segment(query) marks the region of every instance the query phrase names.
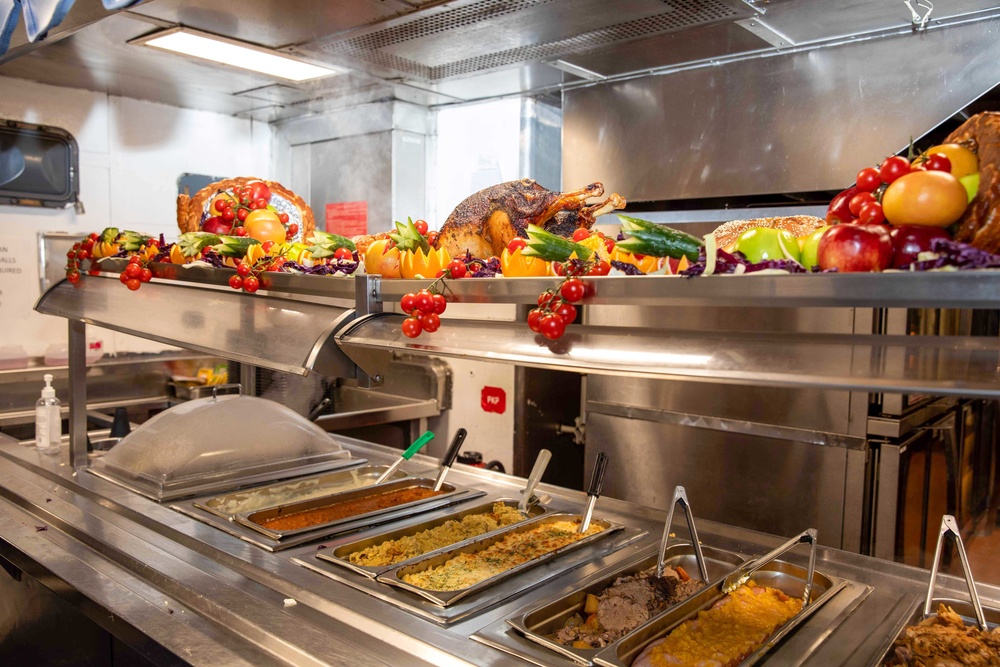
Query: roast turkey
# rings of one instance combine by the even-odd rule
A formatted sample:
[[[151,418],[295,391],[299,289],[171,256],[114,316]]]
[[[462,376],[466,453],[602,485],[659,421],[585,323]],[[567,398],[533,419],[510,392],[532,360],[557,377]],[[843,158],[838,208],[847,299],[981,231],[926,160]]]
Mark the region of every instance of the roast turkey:
[[[955,238],[988,252],[1000,253],[1000,112],[985,112],[973,116],[947,137],[944,143],[959,143],[978,153],[980,184],[976,195],[959,221]]]
[[[498,256],[513,238],[526,235],[527,224],[538,225],[553,233],[569,238],[578,227],[590,228],[598,216],[625,207],[625,199],[614,193],[607,200],[588,206],[585,200],[603,195],[604,189],[602,183],[593,183],[577,191],[561,193],[548,190],[531,179],[521,179],[492,186],[473,194],[458,205],[443,225],[437,238],[436,247],[447,249],[451,257],[459,257],[469,252],[473,257],[484,258]]]

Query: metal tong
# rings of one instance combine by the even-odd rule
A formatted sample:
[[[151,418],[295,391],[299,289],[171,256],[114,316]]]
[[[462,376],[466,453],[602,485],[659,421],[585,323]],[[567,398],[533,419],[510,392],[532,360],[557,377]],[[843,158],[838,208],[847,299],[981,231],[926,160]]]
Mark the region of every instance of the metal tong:
[[[923,610],[923,618],[928,618],[931,614],[932,597],[939,570],[939,564],[942,554],[945,537],[950,533],[953,537],[957,545],[970,596],[976,615],[976,619],[981,631],[987,631],[987,626],[983,610],[975,586],[970,566],[961,536],[954,515],[944,515],[942,519]]]
[[[552,456],[550,451],[542,448],[539,452],[533,467],[527,480],[526,488],[522,491],[522,496],[518,504],[518,510],[524,514],[527,510],[529,505],[534,491],[542,477]]]
[[[439,491],[443,484],[447,475],[455,461],[467,435],[467,431],[463,428],[459,428],[441,462],[441,468],[433,488],[434,491]]]
[[[375,484],[380,484],[390,477],[403,463],[408,460],[421,449],[424,445],[435,437],[432,432],[428,431],[423,434],[415,441],[411,445],[376,481]]]
[[[741,566],[728,575],[722,585],[722,591],[727,594],[732,592],[747,581],[753,573],[801,543],[806,542],[811,545],[806,582],[803,597],[803,609],[811,602],[811,594],[815,569],[817,538],[817,530],[811,527],[770,552]]]
[[[588,493],[588,506],[578,532],[583,534],[588,530],[592,517],[594,508],[597,500],[601,493],[604,477],[607,465],[608,457],[604,452],[600,452],[597,457]]]
[[[708,572],[701,546],[698,537],[692,510],[683,486],[676,486],[673,498],[664,527],[660,545],[656,571],[656,578],[662,578],[665,566],[664,561],[669,538],[675,508],[679,503],[684,511],[702,582],[708,583]]]

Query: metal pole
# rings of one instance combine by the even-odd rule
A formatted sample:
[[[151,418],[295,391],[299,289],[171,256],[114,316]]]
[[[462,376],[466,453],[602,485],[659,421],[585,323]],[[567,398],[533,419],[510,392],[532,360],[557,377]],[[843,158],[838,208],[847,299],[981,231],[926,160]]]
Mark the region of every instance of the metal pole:
[[[84,322],[70,319],[68,323],[68,355],[69,387],[70,394],[69,405],[70,465],[75,468],[83,468],[88,466],[87,437],[86,334],[86,326]]]

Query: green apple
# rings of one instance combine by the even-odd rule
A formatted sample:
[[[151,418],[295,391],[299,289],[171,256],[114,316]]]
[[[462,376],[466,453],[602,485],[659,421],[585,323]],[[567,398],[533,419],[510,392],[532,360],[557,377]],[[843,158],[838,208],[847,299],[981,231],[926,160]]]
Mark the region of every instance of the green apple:
[[[803,242],[801,249],[801,257],[800,262],[805,268],[810,270],[818,265],[818,247],[821,239],[825,232],[831,228],[831,226],[825,226],[817,229],[806,237]]]
[[[975,196],[978,190],[980,182],[980,177],[978,172],[961,177],[958,179],[966,189],[968,198],[968,202],[971,202]]]
[[[738,238],[734,249],[740,251],[753,263],[757,263],[766,259],[792,259],[798,262],[800,258],[800,252],[797,240],[789,231],[760,227],[744,231]]]

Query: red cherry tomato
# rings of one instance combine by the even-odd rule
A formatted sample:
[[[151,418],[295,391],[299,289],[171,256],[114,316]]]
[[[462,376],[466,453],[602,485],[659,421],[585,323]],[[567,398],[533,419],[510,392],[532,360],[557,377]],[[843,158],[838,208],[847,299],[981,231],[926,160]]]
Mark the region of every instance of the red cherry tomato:
[[[530,311],[527,317],[527,322],[531,330],[536,333],[541,333],[540,322],[545,314],[543,310],[535,308]]]
[[[264,204],[257,208],[265,208],[271,196],[270,190],[266,183],[258,181],[250,184],[247,196],[254,201],[263,200]]]
[[[433,247],[436,247],[439,236],[439,231],[432,231],[428,233],[427,238],[429,245]]]
[[[891,183],[911,171],[910,162],[907,158],[900,156],[890,156],[883,161],[880,166],[878,172],[880,179],[886,183]]]
[[[609,237],[604,237],[603,241],[608,253],[612,253],[616,244],[615,240],[614,240]]]
[[[572,238],[573,242],[581,242],[589,238],[590,234],[589,230],[582,227],[578,227],[574,232]]]
[[[237,290],[242,289],[243,285],[243,278],[239,275],[234,275],[229,278],[228,282],[230,287]]]
[[[228,222],[232,222],[236,217],[236,212],[231,208],[226,208],[221,212],[220,216],[224,221]]]
[[[299,225],[295,223],[292,223],[288,225],[287,231],[290,235],[294,237],[298,233],[299,229]]]
[[[860,214],[861,207],[867,203],[876,201],[874,195],[870,192],[861,192],[852,197],[849,204],[849,209],[851,214],[857,218]]]
[[[100,270],[99,268],[95,266],[90,266],[92,267],[88,269],[87,274],[93,276],[100,275]]]
[[[577,314],[577,309],[571,304],[563,302],[554,312],[560,317],[561,317],[565,325],[571,324],[576,320]]]
[[[525,238],[515,237],[508,243],[507,247],[508,253],[513,254],[516,250],[525,248],[527,244]]]
[[[259,289],[260,283],[259,279],[252,275],[250,275],[243,279],[243,290],[249,293],[254,293]]]
[[[548,291],[541,294],[537,299],[537,303],[540,308],[545,308],[551,304],[559,298],[552,292]]]
[[[924,163],[926,170],[931,171],[941,171],[950,173],[952,168],[951,161],[944,153],[935,153],[927,157]]]
[[[76,255],[76,250],[71,250],[66,253],[66,257],[69,259],[75,259]]]
[[[337,249],[334,254],[334,259],[341,260],[353,260],[354,256],[352,251],[345,247]]]
[[[287,224],[289,220],[289,217],[287,213],[281,212],[283,213],[279,213],[278,218],[279,216],[279,221],[283,224]]]
[[[254,208],[258,209],[266,209],[268,204],[268,200],[263,198],[256,198],[253,200]]]
[[[90,254],[88,250],[83,248],[76,252],[76,258],[81,260],[89,258]]]
[[[251,270],[250,265],[245,262],[240,262],[237,266],[236,270],[237,274],[241,277],[245,277],[250,274]]]
[[[98,233],[94,232],[90,234],[89,233],[88,239],[95,242],[99,240],[100,236]]]
[[[601,260],[593,267],[589,270],[587,275],[596,276],[605,276],[609,273],[611,268],[610,264],[606,261]]]
[[[139,277],[141,282],[146,283],[150,282],[152,277],[152,271],[147,268],[142,268],[141,272]]]
[[[440,326],[440,318],[438,314],[431,312],[433,313],[427,313],[423,315],[420,321],[423,330],[432,333],[438,330]]]
[[[422,313],[430,313],[434,312],[435,308],[432,294],[428,290],[424,289],[419,291],[415,296],[414,307]]]
[[[67,273],[67,280],[72,284],[77,284],[81,278],[81,274],[77,271],[71,271]]]
[[[434,305],[434,313],[438,315],[443,314],[447,307],[447,302],[444,296],[440,294],[433,294],[432,298]]]
[[[236,213],[236,218],[241,222],[245,221],[245,220],[249,214],[249,209],[240,207]]]
[[[126,266],[125,272],[128,278],[139,278],[142,271],[142,267],[138,264],[133,264],[131,263]]]
[[[881,224],[885,222],[885,216],[881,204],[875,201],[871,201],[862,206],[859,215],[859,222],[862,224]]]
[[[417,231],[417,232],[423,236],[427,236],[429,228],[427,222],[421,219],[414,222],[414,227]]]
[[[464,262],[461,260],[456,259],[451,261],[446,268],[451,278],[458,279],[464,278],[467,274],[467,268]]]
[[[870,167],[861,170],[858,174],[856,180],[856,185],[859,190],[864,191],[871,192],[877,189],[882,184],[882,177],[877,169]]]
[[[234,234],[239,237],[243,237],[247,236],[247,232],[246,228],[242,226],[238,226],[233,229]]]
[[[555,340],[559,338],[564,334],[566,325],[562,317],[554,313],[543,316],[539,323],[540,333],[545,337],[551,340]]]
[[[566,265],[561,262],[553,262],[552,267],[553,271],[559,276],[566,276]]]
[[[132,291],[138,290],[141,286],[141,282],[139,278],[129,278],[125,283],[128,289]]]
[[[129,277],[124,271],[122,272],[121,272],[119,277],[122,284],[126,284],[129,279]]]
[[[567,301],[573,303],[580,301],[584,297],[585,289],[583,282],[576,278],[572,278],[563,283],[560,289],[561,296]]]
[[[404,320],[401,326],[402,332],[407,338],[415,338],[419,336],[422,330],[422,325],[416,318],[410,317]]]
[[[407,293],[402,297],[400,301],[401,307],[404,312],[408,314],[413,312],[416,307],[415,303],[416,295],[412,293]]]
[[[265,241],[261,244],[261,249],[266,253],[270,251],[274,246],[274,240],[269,240]]]
[[[142,258],[137,255],[133,255],[129,260],[129,265],[136,264],[140,264],[142,260],[140,259]]]

